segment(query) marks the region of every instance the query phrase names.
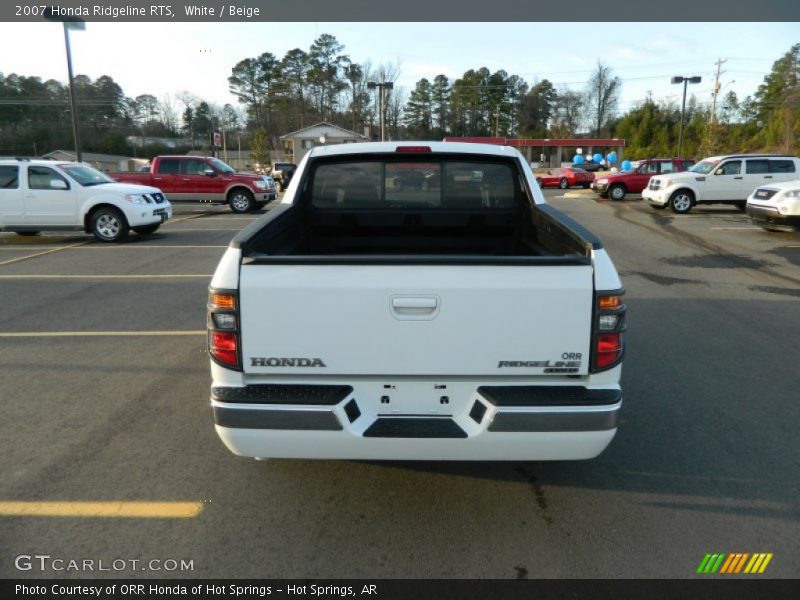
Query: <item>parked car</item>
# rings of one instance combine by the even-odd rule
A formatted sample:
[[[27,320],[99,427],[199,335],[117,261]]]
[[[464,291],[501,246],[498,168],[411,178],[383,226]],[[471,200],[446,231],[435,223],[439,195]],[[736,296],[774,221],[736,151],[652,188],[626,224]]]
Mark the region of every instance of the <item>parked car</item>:
[[[156,186],[172,201],[193,202],[204,202],[228,204],[234,213],[243,213],[262,208],[269,202],[277,198],[276,190],[263,175],[240,173],[222,161],[214,157],[180,156],[157,156],[152,161],[149,173],[127,172],[117,172],[108,174],[118,181]]]
[[[800,171],[800,158],[785,155],[759,154],[742,154],[710,157],[694,165],[686,172],[655,176],[651,178],[647,188],[641,194],[655,208],[663,208],[669,206],[674,213],[687,213],[698,203],[721,203],[734,205],[744,211],[746,207],[747,199],[754,189],[765,184],[776,183],[795,179]]]
[[[155,187],[119,183],[89,165],[73,162],[56,162],[48,160],[0,160],[0,231],[12,231],[24,235],[34,235],[43,230],[84,230],[103,242],[115,242],[125,240],[130,230],[143,235],[154,233],[172,214],[172,207],[162,192]]]
[[[629,193],[640,193],[646,188],[651,177],[662,174],[685,171],[693,165],[695,161],[683,158],[654,158],[642,161],[632,170],[608,174],[595,179],[591,185],[592,189],[604,198],[610,198],[614,200],[621,200]]]
[[[593,173],[601,170],[604,168],[603,165],[593,161],[587,161],[580,164],[580,168],[588,172],[592,172]]]
[[[207,322],[211,376],[211,406],[216,432],[233,454],[251,457],[393,460],[574,460],[596,457],[613,439],[622,402],[620,380],[626,322],[621,281],[599,238],[546,203],[523,156],[515,149],[495,145],[449,142],[360,143],[356,153],[346,145],[315,147],[306,154],[281,205],[236,236],[221,259],[210,284]],[[430,170],[443,174],[440,190],[392,190],[392,177],[424,154]]]
[[[297,168],[297,165],[293,163],[283,162],[273,162],[269,170],[268,174],[274,179],[276,188],[278,192],[285,190],[288,186]]]
[[[769,184],[757,187],[747,199],[746,211],[754,223],[769,231],[800,231],[800,178],[781,183]]]
[[[595,176],[581,168],[575,167],[565,167],[561,168],[548,169],[545,173],[537,174],[536,179],[540,187],[558,187],[562,189],[578,186],[585,188],[589,188]]]

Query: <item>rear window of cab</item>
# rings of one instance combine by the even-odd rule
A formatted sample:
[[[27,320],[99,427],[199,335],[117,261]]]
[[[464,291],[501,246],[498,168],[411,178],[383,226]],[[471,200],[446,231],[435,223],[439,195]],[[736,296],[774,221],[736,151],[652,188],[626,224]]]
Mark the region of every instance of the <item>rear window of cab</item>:
[[[387,159],[326,162],[315,167],[306,193],[310,193],[312,207],[323,209],[466,209],[506,209],[516,207],[520,191],[517,170],[508,162],[421,159],[417,161]]]

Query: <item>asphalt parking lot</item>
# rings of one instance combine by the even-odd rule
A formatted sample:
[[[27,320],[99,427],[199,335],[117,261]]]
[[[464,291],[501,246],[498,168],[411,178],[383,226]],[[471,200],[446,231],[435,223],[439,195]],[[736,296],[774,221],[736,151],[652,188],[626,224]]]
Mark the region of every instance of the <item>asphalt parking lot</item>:
[[[281,460],[258,462],[232,456],[215,436],[208,404],[208,360],[205,350],[205,302],[210,277],[231,236],[259,215],[235,215],[223,207],[177,206],[175,217],[156,234],[117,245],[100,244],[83,235],[0,236],[0,283],[4,308],[0,321],[4,418],[0,422],[0,577],[245,577],[392,578],[693,577],[706,552],[773,552],[765,577],[800,577],[800,405],[798,398],[800,351],[800,233],[765,233],[737,209],[714,206],[679,215],[653,210],[634,197],[618,203],[580,192],[547,191],[552,203],[599,235],[621,274],[629,308],[628,346],[623,372],[624,408],[620,430],[608,450],[596,460],[572,463],[399,463]],[[192,561],[192,570],[142,569],[142,563],[111,571],[17,570],[15,556],[39,553],[63,559]]]

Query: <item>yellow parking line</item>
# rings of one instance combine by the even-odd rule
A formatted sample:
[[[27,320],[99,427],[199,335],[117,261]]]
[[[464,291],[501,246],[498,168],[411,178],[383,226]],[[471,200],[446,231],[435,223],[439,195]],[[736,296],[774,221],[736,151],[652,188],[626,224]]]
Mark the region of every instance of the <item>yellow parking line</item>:
[[[145,279],[208,279],[213,276],[210,274],[177,274],[167,275],[161,274],[135,275],[48,275],[26,274],[20,274],[18,275],[0,275],[0,280],[50,280],[69,279],[90,280],[113,279],[132,279],[136,280]]]
[[[110,517],[133,518],[192,518],[198,516],[204,508],[203,504],[198,502],[68,502],[14,501],[0,501],[0,516],[29,517]]]
[[[30,259],[36,257],[71,248],[78,246],[84,245],[89,243],[89,241],[84,241],[65,246],[61,246],[56,248],[52,248],[45,251],[33,254],[15,258],[0,262],[0,266],[6,265]]]
[[[133,337],[156,336],[203,336],[207,335],[207,330],[185,330],[183,331],[61,331],[39,332],[0,332],[0,338],[50,337]]]

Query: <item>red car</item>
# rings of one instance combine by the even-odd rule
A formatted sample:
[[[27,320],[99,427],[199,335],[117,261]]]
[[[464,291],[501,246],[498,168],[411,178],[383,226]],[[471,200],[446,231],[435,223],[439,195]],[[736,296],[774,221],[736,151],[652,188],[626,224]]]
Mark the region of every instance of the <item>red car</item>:
[[[594,174],[577,167],[566,167],[550,169],[545,173],[536,174],[536,178],[538,183],[541,188],[548,187],[558,187],[562,189],[567,189],[571,187],[578,186],[588,189],[594,180]]]

